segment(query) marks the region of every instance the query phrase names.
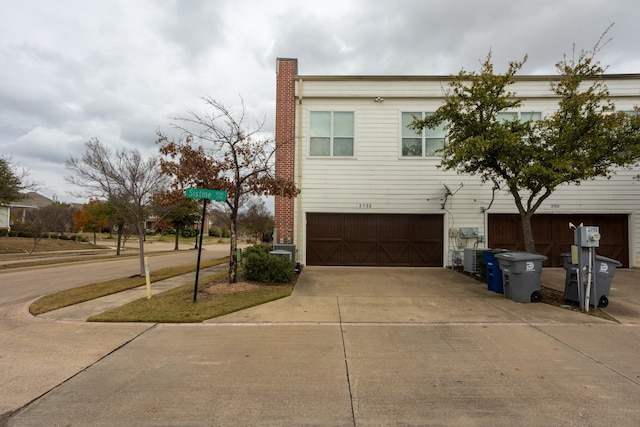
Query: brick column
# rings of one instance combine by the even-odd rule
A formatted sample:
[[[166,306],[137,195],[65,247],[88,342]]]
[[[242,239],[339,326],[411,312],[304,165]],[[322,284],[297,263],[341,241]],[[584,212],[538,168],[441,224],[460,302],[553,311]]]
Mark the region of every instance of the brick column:
[[[275,133],[276,146],[275,167],[276,176],[295,181],[295,122],[296,116],[295,93],[295,77],[297,73],[297,59],[277,58],[276,63],[276,100]],[[274,224],[276,232],[277,243],[294,243],[294,199],[279,196],[275,196],[275,213]]]

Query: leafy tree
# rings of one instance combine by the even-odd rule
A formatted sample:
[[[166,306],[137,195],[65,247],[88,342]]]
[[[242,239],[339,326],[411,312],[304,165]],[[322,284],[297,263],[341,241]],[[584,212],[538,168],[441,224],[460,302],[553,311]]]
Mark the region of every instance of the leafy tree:
[[[525,102],[507,89],[514,81],[514,77],[526,60],[511,62],[505,74],[495,74],[489,53],[479,73],[462,71],[452,82],[444,104],[433,115],[422,120],[415,119],[412,126],[416,130],[435,127],[445,122],[448,141],[442,151],[441,167],[461,173],[480,176],[483,182],[490,180],[504,184],[514,199],[521,218],[526,252],[535,252],[535,244],[530,221],[536,211],[560,184],[579,184],[584,180],[612,176],[616,167],[632,166],[640,156],[640,116],[616,111],[603,78],[605,70],[594,58],[599,49],[602,38],[591,51],[581,51],[575,59],[566,57],[555,65],[561,78],[550,86],[559,99],[558,109],[551,115],[536,121],[515,119],[503,121],[497,116],[500,112],[517,110]]]
[[[35,184],[28,180],[29,171],[22,169],[11,163],[10,159],[0,156],[0,204],[8,204],[25,198],[24,191],[35,188]]]
[[[183,192],[176,192],[164,191],[158,195],[156,206],[154,210],[157,215],[163,220],[168,222],[176,231],[175,236],[175,243],[174,250],[179,250],[179,237],[185,229],[201,219],[201,210],[196,200],[190,199],[186,199]]]
[[[100,232],[109,225],[110,219],[113,215],[113,207],[106,202],[95,199],[91,199],[88,204],[84,204],[82,210],[78,210],[73,213],[73,219],[76,229],[94,233],[93,234],[93,244],[96,245],[96,233]]]
[[[173,189],[180,191],[190,187],[224,190],[228,192],[228,198],[224,203],[228,209],[228,215],[231,225],[229,283],[237,283],[237,238],[238,216],[241,198],[245,195],[259,195],[276,194],[293,198],[298,192],[293,182],[274,176],[274,154],[277,147],[273,141],[265,140],[262,136],[260,122],[253,131],[244,124],[245,112],[244,104],[237,112],[210,98],[204,98],[207,110],[204,114],[189,112],[187,116],[177,118],[175,127],[183,133],[183,138],[177,142],[162,133],[157,134],[160,152],[164,157],[161,161],[162,169],[166,174],[175,178]]]
[[[114,153],[97,139],[93,139],[85,144],[86,150],[81,158],[70,157],[65,166],[76,174],[65,178],[71,183],[80,186],[87,195],[100,198],[106,199],[116,208],[118,220],[118,227],[119,237],[127,222],[132,225],[139,240],[139,251],[140,275],[144,277],[144,241],[146,229],[146,220],[149,215],[149,206],[154,195],[166,187],[167,179],[160,169],[157,158],[151,158],[143,160],[139,150],[120,150]]]

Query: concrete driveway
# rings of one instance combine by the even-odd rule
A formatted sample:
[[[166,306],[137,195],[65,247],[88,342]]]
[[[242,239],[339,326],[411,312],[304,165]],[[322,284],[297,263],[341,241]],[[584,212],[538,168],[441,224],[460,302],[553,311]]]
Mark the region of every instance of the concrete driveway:
[[[520,304],[487,290],[486,285],[447,269],[333,268],[306,267],[291,297],[239,312],[199,325],[147,325],[145,330],[12,415],[4,423],[9,426],[63,425],[214,426],[575,426],[637,426],[640,419],[640,328],[636,322],[617,323],[543,304]],[[41,328],[75,331],[81,323],[37,320]],[[52,338],[65,341],[61,330]],[[630,272],[637,279],[640,272]],[[101,325],[107,329],[118,325]]]
[[[448,269],[436,268],[410,268],[306,267],[303,272],[291,297],[211,320],[212,323],[254,322],[279,323],[329,322],[338,323],[404,323],[408,324],[433,323],[503,323],[518,324],[541,323],[611,323],[602,319],[544,304],[523,304],[512,301],[499,294],[487,290],[486,284]],[[555,271],[543,275],[546,282],[564,290],[564,269],[551,269]],[[640,272],[631,273],[639,273],[632,277],[640,278]],[[636,300],[640,302],[640,294]]]

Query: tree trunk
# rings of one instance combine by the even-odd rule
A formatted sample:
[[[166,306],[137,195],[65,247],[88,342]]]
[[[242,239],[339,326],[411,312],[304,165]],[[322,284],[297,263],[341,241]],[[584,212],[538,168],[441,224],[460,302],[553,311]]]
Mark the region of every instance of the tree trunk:
[[[97,234],[95,230],[93,233],[93,244],[96,245],[96,234]]]
[[[522,228],[525,246],[525,251],[529,253],[535,253],[535,245],[532,228],[531,221],[534,212],[526,212],[523,214],[521,214]]]
[[[231,224],[230,251],[229,274],[229,283],[238,283],[237,270],[238,266],[237,255],[237,216],[232,214],[231,217]]]
[[[175,236],[175,241],[174,250],[177,251],[179,250],[179,235],[180,231],[177,227],[175,230],[176,231]]]
[[[117,250],[116,254],[118,257],[121,253],[121,248],[122,232],[122,228],[120,225],[118,229],[117,240]]]
[[[138,224],[137,228],[138,228],[139,249],[140,277],[145,277],[145,266],[144,259],[145,255],[144,250],[144,244],[145,234],[144,225]]]

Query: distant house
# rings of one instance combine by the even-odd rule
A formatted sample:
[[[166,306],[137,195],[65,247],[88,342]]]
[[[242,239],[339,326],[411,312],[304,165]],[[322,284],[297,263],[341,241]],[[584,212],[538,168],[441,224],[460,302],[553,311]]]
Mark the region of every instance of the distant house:
[[[5,230],[10,230],[10,206],[0,204],[0,232],[4,231]]]
[[[10,231],[12,224],[16,221],[24,220],[26,214],[29,210],[51,205],[54,201],[42,195],[35,192],[30,192],[25,194],[25,197],[19,201],[5,205],[0,205],[0,230],[4,229]],[[75,209],[82,209],[82,204],[72,204]]]
[[[35,209],[43,206],[47,206],[53,203],[52,200],[35,192],[26,193],[25,197],[19,201],[0,206],[0,230],[4,230],[11,231],[11,226],[15,221],[24,219],[27,211],[31,209]]]
[[[301,192],[295,199],[275,197],[275,243],[296,245],[297,261],[307,265],[402,266],[439,266],[462,265],[466,248],[489,248],[524,249],[519,217],[511,194],[477,178],[439,169],[440,160],[435,151],[445,143],[444,129],[435,129],[416,134],[407,127],[414,115],[422,117],[436,110],[444,101],[443,94],[452,79],[447,76],[299,76],[297,59],[277,59],[276,72],[276,174],[295,181]],[[599,225],[602,238],[597,253],[621,261],[624,266],[640,267],[640,169],[620,170],[610,180],[602,179],[559,187],[539,210],[533,221],[536,251],[549,257],[549,265],[562,266],[561,253],[569,251],[574,238],[567,223]],[[519,76],[511,89],[526,100],[521,108],[507,113],[511,117],[540,118],[552,113],[558,100],[550,89],[550,82],[558,80],[558,76]],[[620,110],[632,110],[634,105],[640,105],[640,73],[604,76],[612,99]]]

